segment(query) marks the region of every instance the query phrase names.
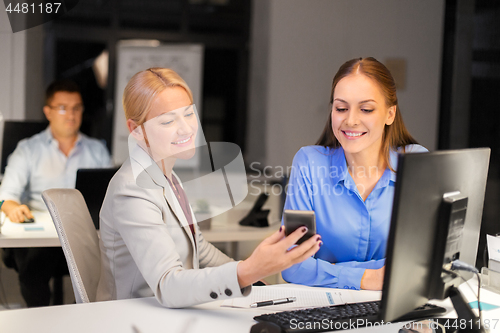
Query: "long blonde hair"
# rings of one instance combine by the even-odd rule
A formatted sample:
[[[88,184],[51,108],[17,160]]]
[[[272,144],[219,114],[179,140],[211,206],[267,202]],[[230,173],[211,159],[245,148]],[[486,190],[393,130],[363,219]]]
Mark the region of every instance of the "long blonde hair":
[[[411,144],[417,144],[417,141],[412,137],[404,124],[403,119],[398,104],[395,82],[389,70],[381,63],[374,58],[370,57],[366,58],[356,58],[348,61],[340,67],[333,80],[330,99],[330,105],[333,104],[334,89],[340,80],[349,75],[356,73],[361,73],[378,83],[384,95],[387,106],[396,106],[396,113],[394,121],[391,125],[385,125],[382,141],[382,153],[387,166],[394,171],[389,162],[390,150],[397,150],[399,147],[403,153],[405,150],[405,146]],[[332,129],[331,108],[328,120],[322,133],[316,144],[317,145],[333,148],[338,148],[341,146],[334,134]]]
[[[139,126],[143,124],[150,110],[152,102],[156,97],[160,93],[167,88],[172,87],[182,87],[187,93],[192,103],[193,101],[192,92],[184,80],[173,70],[165,68],[159,68],[155,67],[136,73],[130,80],[125,88],[122,101],[126,119],[131,119]]]

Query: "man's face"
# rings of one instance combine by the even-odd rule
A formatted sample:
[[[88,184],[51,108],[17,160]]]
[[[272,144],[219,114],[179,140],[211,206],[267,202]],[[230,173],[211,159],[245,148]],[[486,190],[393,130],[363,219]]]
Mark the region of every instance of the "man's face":
[[[44,106],[43,110],[49,122],[52,132],[55,137],[72,137],[77,136],[82,121],[83,105],[81,95],[76,92],[65,92],[61,91],[55,93],[49,105]]]

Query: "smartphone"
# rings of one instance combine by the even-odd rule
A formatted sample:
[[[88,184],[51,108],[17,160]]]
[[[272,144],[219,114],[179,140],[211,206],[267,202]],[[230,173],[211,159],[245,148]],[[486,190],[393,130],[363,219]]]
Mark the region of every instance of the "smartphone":
[[[300,244],[316,234],[316,228],[315,215],[314,211],[290,210],[284,210],[284,217],[285,235],[287,236],[292,233],[297,229],[305,225],[308,229],[307,233],[301,238],[297,242],[296,244]]]

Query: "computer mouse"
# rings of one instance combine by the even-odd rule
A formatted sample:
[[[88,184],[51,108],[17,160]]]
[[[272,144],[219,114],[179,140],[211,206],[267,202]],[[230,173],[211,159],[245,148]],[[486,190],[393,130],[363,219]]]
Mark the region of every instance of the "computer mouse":
[[[35,222],[34,218],[28,218],[26,216],[23,222],[24,223],[33,223]]]
[[[270,322],[259,322],[251,327],[250,333],[282,333],[284,332],[277,324]]]

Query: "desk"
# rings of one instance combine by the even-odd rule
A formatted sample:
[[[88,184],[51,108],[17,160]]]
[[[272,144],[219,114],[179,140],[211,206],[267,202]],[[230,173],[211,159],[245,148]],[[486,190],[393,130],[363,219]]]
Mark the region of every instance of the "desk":
[[[53,223],[49,213],[40,211],[32,211],[35,218],[35,223],[29,223],[25,224],[11,222],[8,218],[5,218],[5,222],[1,228],[0,237],[0,248],[25,247],[60,247],[60,243]],[[43,227],[43,230],[34,230],[28,231],[24,228],[33,228],[36,227]]]
[[[141,333],[165,332],[174,333],[217,332],[243,332],[248,333],[252,325],[256,323],[252,318],[256,315],[273,312],[272,307],[251,309],[220,308],[221,301],[216,301],[185,309],[169,309],[161,307],[154,298],[144,298],[126,300],[26,309],[0,311],[0,332],[25,333],[39,332],[64,333],[68,332],[77,333],[99,332],[112,333],[133,333],[132,325],[136,326]],[[392,332],[397,333],[403,324],[398,323],[376,328],[366,328],[348,332]],[[483,301],[500,305],[500,296],[485,290],[481,292]],[[482,316],[486,319],[500,318],[500,309],[485,311]],[[439,303],[452,310],[451,302],[447,300]],[[500,331],[500,322],[497,328],[491,332]],[[264,288],[276,288],[279,286],[268,286]]]
[[[205,239],[211,242],[230,242],[232,247],[229,251],[231,256],[236,255],[236,242],[243,241],[260,241],[279,228],[280,224],[278,213],[275,207],[279,207],[276,202],[279,198],[270,198],[268,203],[263,208],[271,210],[269,221],[273,223],[270,227],[260,228],[241,226],[237,223],[248,213],[257,197],[249,195],[243,202],[231,210],[213,218],[211,224],[211,229],[202,231]],[[7,217],[1,229],[0,236],[0,248],[25,247],[59,247],[60,243],[49,212],[34,211],[35,223],[24,224],[12,223]],[[26,231],[25,227],[32,228],[30,227],[42,226],[44,231]]]

